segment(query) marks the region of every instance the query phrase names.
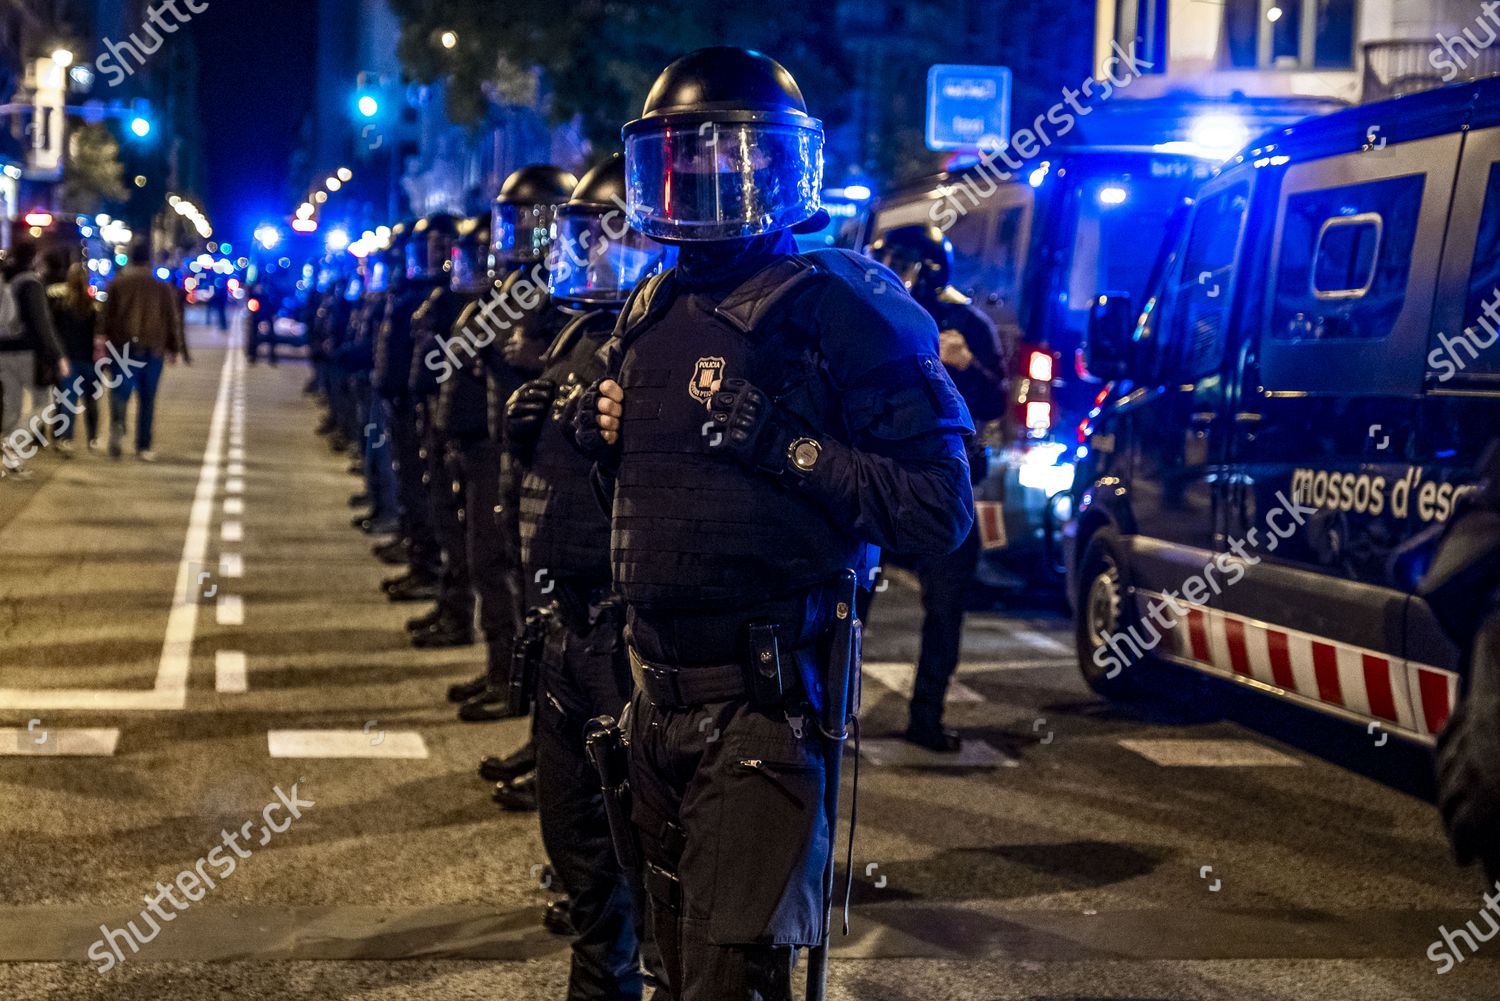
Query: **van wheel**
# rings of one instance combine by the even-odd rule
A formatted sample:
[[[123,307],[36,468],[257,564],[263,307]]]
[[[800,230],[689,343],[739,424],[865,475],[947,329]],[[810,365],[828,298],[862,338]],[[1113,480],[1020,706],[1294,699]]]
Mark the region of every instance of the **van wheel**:
[[[1076,621],[1076,641],[1081,672],[1089,687],[1106,698],[1121,701],[1136,701],[1143,692],[1138,677],[1145,665],[1139,663],[1121,664],[1118,657],[1107,650],[1107,638],[1125,631],[1134,623],[1127,596],[1127,588],[1120,548],[1110,532],[1105,529],[1090,540],[1081,563]]]

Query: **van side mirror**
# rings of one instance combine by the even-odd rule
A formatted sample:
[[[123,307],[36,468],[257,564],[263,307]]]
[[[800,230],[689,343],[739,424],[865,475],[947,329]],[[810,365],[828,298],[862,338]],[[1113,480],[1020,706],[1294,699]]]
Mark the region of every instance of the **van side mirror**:
[[[1083,352],[1084,367],[1090,376],[1100,381],[1111,381],[1127,378],[1132,374],[1133,345],[1132,340],[1137,315],[1128,294],[1108,292],[1097,295],[1090,310],[1086,340]]]

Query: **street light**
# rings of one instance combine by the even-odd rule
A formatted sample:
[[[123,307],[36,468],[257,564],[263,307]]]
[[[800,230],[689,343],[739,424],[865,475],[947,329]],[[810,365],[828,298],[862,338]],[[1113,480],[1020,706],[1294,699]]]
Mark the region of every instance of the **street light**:
[[[336,172],[338,179],[342,182],[346,183],[352,180],[352,171],[346,167],[340,167]]]
[[[51,53],[51,60],[60,67],[65,69],[71,65],[74,59],[74,54],[68,49],[60,46]]]
[[[281,233],[276,227],[269,224],[264,224],[255,229],[255,238],[262,248],[269,251],[275,248],[281,242]]]
[[[330,192],[338,192],[342,186],[342,181],[337,177],[331,176],[325,180],[325,185]]]
[[[440,35],[440,43],[443,48],[451,50],[455,48],[458,42],[458,37],[455,31],[447,30]]]

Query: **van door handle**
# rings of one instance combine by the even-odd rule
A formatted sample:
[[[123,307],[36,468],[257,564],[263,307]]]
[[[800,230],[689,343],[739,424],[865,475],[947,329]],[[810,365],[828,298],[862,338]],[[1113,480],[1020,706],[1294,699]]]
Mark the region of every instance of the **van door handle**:
[[[1259,424],[1263,419],[1263,415],[1255,412],[1239,412],[1234,415],[1234,420],[1236,424],[1244,425],[1249,424]]]
[[[1218,416],[1217,412],[1207,411],[1191,414],[1190,421],[1194,426],[1206,426],[1211,424],[1216,420]]]

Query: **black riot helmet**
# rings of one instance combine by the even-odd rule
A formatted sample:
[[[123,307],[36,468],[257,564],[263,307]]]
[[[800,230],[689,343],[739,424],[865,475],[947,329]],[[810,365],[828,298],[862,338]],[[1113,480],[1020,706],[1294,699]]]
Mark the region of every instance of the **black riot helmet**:
[[[659,75],[647,98],[642,116],[623,127],[630,224],[663,243],[735,240],[791,228],[815,218],[820,212],[824,133],[821,122],[809,115],[797,82],[783,66],[761,53],[733,46],[700,49],[673,62]]]
[[[491,245],[491,218],[489,212],[460,221],[458,238],[452,257],[451,287],[453,291],[466,294],[481,294],[491,287],[493,274],[490,266]]]
[[[555,166],[538,164],[521,168],[510,175],[503,184],[493,208],[492,234],[496,269],[507,270],[545,259],[556,208],[570,198],[578,179],[570,172]]]
[[[887,230],[869,246],[869,256],[895,273],[915,299],[924,302],[932,302],[951,280],[954,257],[953,245],[940,228],[929,225],[910,225]]]
[[[459,218],[447,212],[437,212],[417,221],[413,226],[407,244],[406,262],[408,278],[413,280],[446,281],[451,269],[451,254],[458,237]]]
[[[372,269],[372,283],[374,279],[374,268],[381,268],[384,272],[384,289],[393,292],[400,291],[406,282],[407,252],[411,231],[415,223],[415,219],[404,219],[392,226],[388,236],[384,238],[384,245],[379,251]]]
[[[558,209],[548,261],[550,295],[555,299],[573,305],[615,305],[622,304],[639,281],[663,268],[667,248],[629,226],[625,209],[625,160],[618,152],[583,175],[569,201]]]

